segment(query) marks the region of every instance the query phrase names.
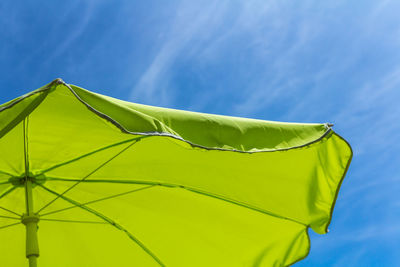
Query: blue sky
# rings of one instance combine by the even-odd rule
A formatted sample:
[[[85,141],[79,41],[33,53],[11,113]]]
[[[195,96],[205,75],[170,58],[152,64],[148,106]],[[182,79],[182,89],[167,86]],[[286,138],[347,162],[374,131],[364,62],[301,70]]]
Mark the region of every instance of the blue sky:
[[[271,120],[302,122],[331,122],[335,124],[334,130],[347,139],[353,147],[355,157],[339,194],[329,234],[323,235],[311,234],[312,245],[309,257],[294,266],[400,266],[400,107],[400,1],[249,1],[104,1],[17,1],[1,0],[0,8],[0,102],[5,102],[39,87],[59,77],[70,83],[96,92],[139,103],[196,111]]]

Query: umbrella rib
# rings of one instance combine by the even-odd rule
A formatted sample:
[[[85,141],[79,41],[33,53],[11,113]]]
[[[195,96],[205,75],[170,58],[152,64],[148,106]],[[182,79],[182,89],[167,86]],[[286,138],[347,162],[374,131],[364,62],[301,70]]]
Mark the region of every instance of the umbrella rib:
[[[4,192],[0,195],[0,199],[1,199],[16,189],[16,187],[11,187],[11,188]],[[22,216],[16,212],[1,206],[0,205],[0,209],[2,209],[11,213],[18,216]]]
[[[77,157],[61,163],[55,165],[42,171],[38,174],[35,176],[38,176],[47,172],[63,166],[79,160],[83,158],[87,157],[107,149],[117,146],[134,141],[138,141],[143,138],[145,138],[148,136],[142,136],[144,137],[139,137],[133,138],[126,140],[114,143],[97,149]]]
[[[57,196],[52,200],[46,204],[41,208],[36,212],[38,213],[42,211],[49,206],[59,198],[71,190],[80,183],[89,177],[104,166],[115,158],[120,155],[128,149],[142,139],[138,138],[135,138],[131,144],[124,148],[116,154],[103,163],[88,174],[86,176],[79,180],[74,184],[61,193],[59,196]]]
[[[1,199],[16,189],[16,187],[11,187],[11,188],[4,192],[0,195],[0,199]]]
[[[7,172],[0,170],[0,173],[3,174],[7,175],[11,177],[13,176],[13,175]]]
[[[16,217],[6,216],[0,215],[0,218],[12,219],[21,220],[21,218]]]
[[[271,216],[277,218],[286,220],[300,224],[304,226],[308,226],[307,225],[301,222],[294,219],[279,215],[261,208],[255,207],[245,203],[227,198],[219,195],[204,191],[193,188],[189,188],[184,186],[181,186],[182,188],[192,192],[206,196],[217,199],[236,205],[255,211]]]
[[[74,220],[57,219],[51,218],[40,218],[40,220],[45,221],[63,222],[70,223],[81,223],[98,224],[108,224],[107,222],[99,221],[90,221]]]
[[[18,213],[4,207],[0,206],[0,210],[1,209],[13,214],[14,215],[21,216],[23,215],[19,214]]]
[[[148,248],[146,246],[124,227],[113,220],[109,218],[103,214],[72,199],[58,193],[57,192],[50,189],[41,184],[37,184],[41,187],[47,191],[59,197],[72,204],[77,206],[82,209],[90,213],[91,213],[100,218],[109,224],[122,231],[132,240],[138,245],[149,255],[161,266],[165,266],[165,264]]]
[[[151,185],[147,186],[136,189],[121,193],[98,199],[87,202],[81,204],[79,204],[83,206],[106,200],[114,198],[128,194],[146,189],[156,186],[154,185]],[[49,212],[42,214],[40,214],[41,217],[60,212],[74,208],[80,207],[78,205],[75,205],[61,209]]]
[[[270,211],[253,206],[242,202],[227,198],[223,196],[209,192],[190,187],[174,184],[158,182],[149,181],[133,180],[122,180],[100,179],[88,179],[81,182],[96,183],[110,183],[133,184],[152,185],[156,186],[169,187],[181,188],[199,194],[217,199],[236,205],[246,208],[281,219],[288,220],[302,225],[307,227],[308,225],[294,219],[278,215]],[[82,180],[78,179],[73,179],[54,177],[48,177],[49,180],[66,181],[73,182]]]
[[[22,222],[17,222],[19,223],[7,224],[9,225],[0,226],[0,229],[2,229],[17,225],[21,223]]]

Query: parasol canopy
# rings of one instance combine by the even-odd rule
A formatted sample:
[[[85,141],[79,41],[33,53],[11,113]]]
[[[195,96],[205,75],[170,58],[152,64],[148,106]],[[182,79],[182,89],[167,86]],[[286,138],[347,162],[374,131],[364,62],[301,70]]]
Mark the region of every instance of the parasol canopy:
[[[198,113],[142,105],[123,101],[88,91],[58,79],[43,87],[0,106],[0,261],[3,266],[38,266],[258,266],[288,266],[306,257],[310,247],[308,227],[321,234],[326,233],[340,185],[349,166],[352,156],[351,146],[327,124],[284,123]]]

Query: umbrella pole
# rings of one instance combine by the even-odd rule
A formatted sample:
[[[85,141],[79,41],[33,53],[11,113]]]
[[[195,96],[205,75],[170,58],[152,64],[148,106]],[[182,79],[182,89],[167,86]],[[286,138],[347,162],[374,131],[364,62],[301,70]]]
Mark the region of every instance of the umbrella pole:
[[[37,258],[35,257],[29,257],[29,267],[37,267]]]
[[[26,206],[27,212],[23,215],[22,219],[22,223],[26,226],[26,256],[29,260],[29,267],[37,267],[37,258],[39,255],[39,248],[37,234],[39,216],[33,213],[33,207],[32,186],[32,182],[28,176],[25,182],[25,188]]]

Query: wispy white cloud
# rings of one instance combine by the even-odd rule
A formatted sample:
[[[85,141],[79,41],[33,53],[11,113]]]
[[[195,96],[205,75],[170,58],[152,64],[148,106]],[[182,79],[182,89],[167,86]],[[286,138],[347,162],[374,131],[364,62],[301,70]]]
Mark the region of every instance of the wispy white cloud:
[[[270,28],[269,34],[260,35],[265,43],[269,43],[271,37],[279,37],[274,39],[277,45],[273,51],[279,56],[269,55],[266,59],[268,68],[266,74],[266,79],[259,78],[249,83],[246,98],[235,106],[238,113],[245,115],[251,115],[263,110],[267,110],[276,103],[291,102],[290,108],[280,117],[286,120],[298,120],[298,114],[302,114],[301,120],[314,121],[320,118],[317,114],[332,112],[333,107],[340,111],[344,103],[338,103],[328,95],[333,95],[332,90],[345,94],[355,94],[370,83],[376,84],[382,82],[389,92],[385,93],[394,93],[394,88],[380,77],[364,75],[363,80],[359,82],[353,75],[360,70],[365,70],[364,60],[371,58],[366,49],[374,48],[376,40],[381,37],[381,43],[394,46],[396,28],[391,29],[393,38],[387,38],[387,31],[381,30],[387,26],[382,22],[382,18],[393,6],[392,1],[385,1],[364,10],[364,15],[346,26],[342,25],[340,16],[333,17],[333,12],[346,6],[339,2],[330,8],[325,7],[321,10],[314,2],[307,2],[298,7],[294,13],[285,12],[285,6],[281,5],[268,15],[269,21],[285,21],[279,23],[277,28]],[[396,84],[397,70],[389,69],[393,77],[385,74],[385,79]],[[286,35],[292,35],[291,45],[287,46],[288,40],[278,38]],[[384,94],[383,90],[378,89],[369,98],[379,97],[377,94]],[[323,43],[324,38],[332,38],[333,44]],[[353,99],[364,101],[364,96],[358,95]],[[315,53],[304,53],[309,49],[315,49]],[[322,62],[314,61],[319,58],[325,58]],[[345,26],[339,34],[334,32]],[[348,92],[344,90],[343,86],[348,86]],[[335,77],[338,81],[333,81],[331,77]],[[352,41],[344,39],[350,37]],[[352,103],[353,107],[359,106]],[[314,10],[311,6],[317,6]],[[264,56],[260,52],[258,56]],[[338,38],[333,38],[336,34]]]
[[[177,57],[182,57],[182,53],[194,53],[201,48],[200,43],[205,41],[213,31],[213,27],[217,22],[219,17],[222,17],[225,10],[226,1],[214,1],[201,8],[201,13],[199,10],[201,3],[197,3],[197,5],[193,5],[193,3],[183,2],[177,8],[176,13],[172,21],[166,22],[170,24],[169,30],[164,34],[165,38],[157,54],[144,72],[137,83],[131,91],[130,99],[141,99],[155,104],[164,105],[168,104],[171,100],[171,96],[174,90],[168,90],[170,85],[169,83],[171,74],[170,70],[173,66]]]
[[[348,102],[344,104],[340,112],[333,118],[342,124],[342,127],[347,129],[353,133],[357,138],[353,141],[355,144],[355,151],[357,155],[361,155],[369,150],[378,148],[381,151],[397,145],[397,141],[400,137],[400,124],[396,123],[400,113],[400,107],[397,100],[400,99],[400,68],[397,68],[377,79],[373,80],[367,80],[360,88],[354,88],[353,92],[349,92],[351,96]]]
[[[372,224],[362,229],[340,237],[341,241],[354,242],[361,242],[379,240],[389,240],[387,239],[394,240],[400,240],[400,225],[394,222],[390,224]]]
[[[69,21],[68,15],[64,14],[64,18],[63,22],[68,25],[75,25],[74,30],[70,31],[70,34],[66,35],[64,39],[57,40],[58,44],[55,46],[44,60],[42,64],[46,65],[50,64],[54,64],[54,60],[58,57],[64,54],[69,49],[71,45],[83,35],[90,21],[90,19],[93,14],[94,4],[92,0],[88,1],[84,1],[84,5],[79,5],[75,7],[81,9],[79,10],[84,12],[82,14],[79,21]]]
[[[249,1],[233,4],[227,1],[211,1],[207,5],[199,4],[195,5],[184,3],[177,7],[177,13],[172,21],[165,22],[170,24],[169,31],[164,33],[165,39],[158,52],[145,70],[136,84],[131,91],[131,99],[142,99],[153,104],[165,105],[172,101],[174,92],[174,85],[169,82],[176,69],[175,61],[193,58],[205,64],[212,64],[219,60],[224,60],[221,56],[227,48],[243,45],[236,43],[240,37],[245,39],[243,49],[256,52],[257,61],[269,60],[267,68],[260,69],[248,82],[242,90],[246,96],[246,100],[235,107],[235,112],[246,116],[252,111],[267,104],[287,89],[280,85],[284,84],[291,89],[296,82],[295,78],[288,79],[287,72],[287,64],[296,53],[303,48],[308,41],[315,35],[319,27],[312,23],[304,23],[297,27],[295,42],[287,46],[287,39],[291,32],[290,28],[296,23],[295,19],[290,17],[290,11],[277,1]],[[245,66],[237,66],[247,76],[253,76]],[[274,55],[274,48],[283,45],[285,50],[280,50],[278,55]],[[269,79],[264,73],[274,71],[273,80]],[[201,106],[201,103],[194,103],[194,106]],[[229,84],[224,85],[229,89]],[[211,97],[207,102],[212,102]]]
[[[333,262],[331,266],[335,267],[352,266],[358,266],[360,262],[360,258],[361,260],[368,252],[369,251],[365,248],[364,248],[353,251],[355,250],[347,251],[348,252],[344,255],[341,255],[341,257],[338,257],[335,262]],[[348,255],[350,254],[351,256]]]
[[[19,62],[16,68],[20,71],[24,71],[24,69],[33,62],[41,67],[49,67],[50,64],[54,64],[57,59],[70,49],[70,47],[85,31],[92,15],[93,9],[94,8],[93,1],[90,0],[83,3],[74,2],[65,9],[58,13],[58,20],[56,20],[51,24],[44,28],[48,31],[44,34],[46,38],[36,40],[35,46],[30,53]],[[73,14],[79,9],[81,15],[78,20],[72,20]],[[72,30],[65,30],[71,25],[76,25]],[[23,37],[23,34],[16,33],[17,37],[19,35]],[[27,25],[24,25],[24,29],[19,30],[26,30]],[[37,73],[36,76],[42,75],[41,73]],[[64,32],[59,32],[61,28]],[[62,39],[57,37],[62,36]],[[27,41],[23,39],[22,41]]]

